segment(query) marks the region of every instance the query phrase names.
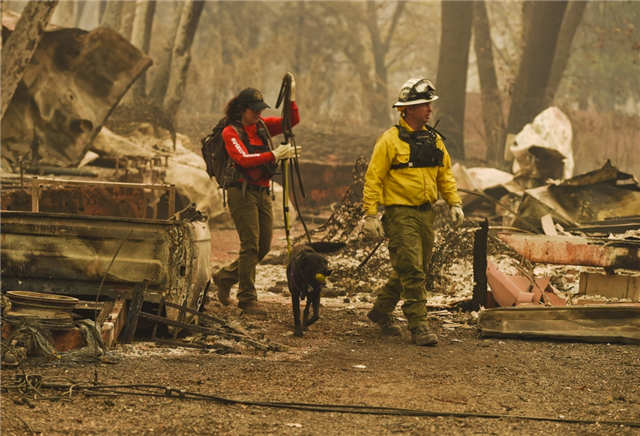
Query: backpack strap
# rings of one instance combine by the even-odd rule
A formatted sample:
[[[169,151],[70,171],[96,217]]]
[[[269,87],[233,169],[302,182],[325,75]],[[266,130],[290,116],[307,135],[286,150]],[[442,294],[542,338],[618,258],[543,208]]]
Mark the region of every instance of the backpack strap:
[[[271,135],[267,126],[262,118],[259,118],[258,123],[258,127],[257,131],[258,135],[265,143],[270,151],[274,150],[273,149],[273,143]]]
[[[269,151],[273,151],[273,144],[271,136],[267,126],[261,118],[259,118],[257,124],[257,135],[263,142]],[[233,123],[229,123],[234,129],[242,141],[249,152],[253,152],[253,147],[250,143],[248,135],[242,126]],[[270,179],[276,172],[278,167],[273,163],[267,163],[259,166],[264,170]],[[246,188],[247,179],[251,179],[243,168],[236,164],[230,159],[230,161],[238,170],[242,175],[244,180],[243,185],[243,192]]]

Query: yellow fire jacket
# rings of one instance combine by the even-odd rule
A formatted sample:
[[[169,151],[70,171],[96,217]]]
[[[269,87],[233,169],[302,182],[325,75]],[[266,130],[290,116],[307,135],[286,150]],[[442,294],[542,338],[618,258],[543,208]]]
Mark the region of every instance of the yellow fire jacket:
[[[367,215],[376,215],[378,204],[385,205],[402,205],[417,206],[428,202],[433,204],[438,198],[439,193],[449,205],[461,204],[461,200],[457,192],[457,185],[451,170],[451,159],[440,136],[437,136],[436,146],[442,150],[444,154],[442,167],[431,167],[391,169],[392,165],[408,162],[410,157],[410,144],[400,140],[397,127],[392,127],[382,134],[375,145],[365,177],[365,182],[363,194],[363,207]],[[399,123],[410,131],[413,131],[402,118]]]

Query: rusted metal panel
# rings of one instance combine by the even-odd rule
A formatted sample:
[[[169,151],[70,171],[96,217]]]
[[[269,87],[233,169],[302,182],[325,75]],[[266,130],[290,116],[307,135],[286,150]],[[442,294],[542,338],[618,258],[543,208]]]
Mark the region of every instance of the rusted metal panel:
[[[81,329],[76,327],[68,330],[57,330],[51,331],[52,341],[54,347],[59,353],[82,348],[85,344],[85,340],[84,335]]]
[[[114,182],[54,179],[34,177],[25,177],[19,184],[17,180],[2,180],[2,188],[0,195],[3,210],[67,213],[97,216],[105,216],[139,218],[157,218],[166,219],[175,212],[175,204],[169,199],[167,206],[168,215],[157,217],[157,202],[164,190],[175,200],[175,186],[166,184],[149,184]]]
[[[608,161],[601,169],[571,178],[560,183],[548,185],[526,190],[523,196],[518,209],[518,217],[516,223],[527,229],[534,227],[540,229],[540,219],[547,214],[552,215],[553,219],[564,227],[570,227],[578,229],[584,224],[589,222],[623,218],[637,216],[640,209],[640,187],[636,179],[632,175],[620,172]]]
[[[547,304],[561,306],[566,304],[566,301],[561,297],[555,294],[550,282],[550,277],[541,277],[537,278],[506,274],[500,271],[495,263],[487,260],[487,270],[486,274],[488,283],[491,287],[491,291],[488,296],[498,305],[502,307],[506,307],[537,304]],[[488,301],[486,307],[493,307]]]
[[[51,344],[56,351],[63,352],[82,347],[85,343],[84,334],[80,328],[75,327],[72,311],[78,307],[79,302],[77,298],[67,296],[24,291],[8,291],[7,295],[11,305],[10,309],[4,313],[7,331],[6,340],[15,327],[27,322],[31,325],[37,325],[41,328],[46,329],[50,336]]]
[[[502,233],[497,236],[524,257],[534,262],[569,265],[595,266],[609,268],[622,268],[636,270],[640,270],[640,242],[632,240],[618,240],[600,239],[571,236],[558,236],[536,235],[512,234]]]
[[[564,298],[558,295],[554,287],[549,283],[545,289],[542,295],[543,300],[545,305],[552,306],[566,306],[567,302]]]
[[[607,305],[551,307],[533,306],[487,309],[480,312],[479,319],[479,327],[482,335],[489,336],[524,338],[543,338],[586,341],[591,342],[607,342],[640,343],[640,304],[611,304]]]
[[[44,327],[55,329],[65,329],[72,328],[74,324],[72,312],[79,299],[67,296],[46,294],[26,291],[8,291],[7,295],[11,304],[11,308],[3,314],[10,323],[34,322]]]
[[[491,287],[492,296],[499,306],[504,307],[514,306],[518,304],[534,302],[534,295],[530,290],[531,287],[529,281],[524,278],[524,282],[521,277],[509,276],[499,271],[494,263],[487,261],[487,278],[488,282]]]
[[[80,296],[96,296],[104,278],[100,294],[105,297],[131,297],[134,288],[146,280],[149,286],[144,300],[157,302],[162,299],[179,304],[185,303],[192,308],[200,304],[208,277],[210,246],[210,235],[207,223],[200,221],[191,222],[126,218],[81,216],[69,214],[63,214],[2,211],[0,215],[1,223],[1,253],[2,290],[28,290]]]
[[[625,299],[636,302],[640,302],[640,276],[614,275],[609,275],[587,272],[580,272],[579,293],[587,295],[597,295],[610,298]]]
[[[566,231],[571,232],[594,233],[598,233],[611,234],[609,233],[620,234],[627,232],[625,231],[640,229],[640,215],[636,215],[631,217],[619,218],[612,218],[600,221],[591,222],[577,227],[570,227],[565,229]]]
[[[299,162],[301,172],[303,176],[303,184],[307,198],[301,199],[301,206],[308,207],[313,207],[326,206],[330,204],[341,200],[347,191],[353,180],[353,164],[324,162],[303,160]],[[277,178],[274,180],[278,181],[281,179]]]
[[[98,316],[96,323],[101,326],[100,331],[103,342],[106,348],[112,348],[125,325],[127,312],[127,307],[125,299],[120,298],[105,305],[102,312]]]

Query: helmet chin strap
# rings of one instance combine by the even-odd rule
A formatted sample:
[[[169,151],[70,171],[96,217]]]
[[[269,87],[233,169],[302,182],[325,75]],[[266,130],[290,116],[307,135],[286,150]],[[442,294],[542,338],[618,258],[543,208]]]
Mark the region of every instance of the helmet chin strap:
[[[401,112],[401,116],[413,130],[417,130],[422,128],[426,124],[426,120],[425,122],[421,122],[420,120],[407,119],[407,110],[410,106],[408,107],[404,107],[402,111]]]

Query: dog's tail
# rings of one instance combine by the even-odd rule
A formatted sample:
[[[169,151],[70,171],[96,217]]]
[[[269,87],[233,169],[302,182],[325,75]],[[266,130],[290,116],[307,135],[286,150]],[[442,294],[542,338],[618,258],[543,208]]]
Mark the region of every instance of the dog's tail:
[[[346,242],[327,242],[322,241],[318,242],[313,242],[308,245],[312,248],[319,253],[330,253],[338,251],[346,246]]]

